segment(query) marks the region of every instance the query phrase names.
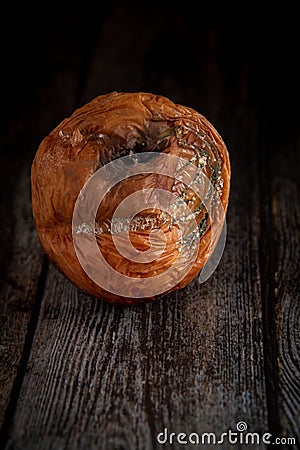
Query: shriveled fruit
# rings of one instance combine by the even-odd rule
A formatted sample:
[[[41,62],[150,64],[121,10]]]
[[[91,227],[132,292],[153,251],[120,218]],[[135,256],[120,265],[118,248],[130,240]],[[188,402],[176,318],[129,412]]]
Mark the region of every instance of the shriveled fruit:
[[[62,122],[42,141],[32,165],[32,207],[37,230],[42,245],[51,262],[73,283],[82,290],[112,303],[133,304],[147,300],[153,300],[166,293],[183,287],[195,278],[214,250],[224,222],[229,198],[230,174],[229,156],[223,140],[207,119],[193,109],[175,104],[167,98],[147,93],[123,93],[113,92],[96,98],[80,108]],[[99,193],[105,184],[108,191],[99,199]],[[90,219],[91,209],[96,209]]]

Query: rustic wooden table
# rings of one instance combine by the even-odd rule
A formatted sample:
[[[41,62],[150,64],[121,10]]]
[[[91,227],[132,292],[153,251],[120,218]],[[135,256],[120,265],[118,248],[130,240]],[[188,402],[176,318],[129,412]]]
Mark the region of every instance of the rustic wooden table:
[[[196,12],[186,4],[179,7],[165,3],[160,6],[115,2],[89,11],[46,11],[35,20],[26,9],[6,13],[11,35],[2,29],[2,49],[3,74],[0,197],[0,263],[1,285],[0,310],[0,402],[1,448],[8,450],[145,450],[165,448],[268,448],[261,440],[264,433],[273,434],[269,439],[281,448],[297,448],[300,444],[300,300],[299,259],[300,195],[299,70],[295,62],[299,38],[292,13],[277,11],[270,17],[252,12],[238,11],[239,19],[211,10]],[[227,244],[220,264],[211,278],[203,285],[196,280],[182,290],[166,296],[156,303],[135,307],[111,306],[76,289],[47,262],[38,240],[31,212],[30,189],[30,166],[39,143],[64,117],[93,97],[113,90],[154,92],[196,109],[207,117],[221,133],[230,151],[232,170],[231,196],[227,219]],[[208,437],[201,443],[202,433],[213,433],[218,438],[228,431],[239,432],[237,444],[225,437],[224,443],[208,446]],[[261,444],[250,445],[240,440],[247,432],[259,434]]]

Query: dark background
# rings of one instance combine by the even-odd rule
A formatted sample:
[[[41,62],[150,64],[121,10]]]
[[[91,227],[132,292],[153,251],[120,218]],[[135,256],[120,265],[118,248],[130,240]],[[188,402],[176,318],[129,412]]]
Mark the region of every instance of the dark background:
[[[173,431],[223,432],[241,420],[246,420],[251,431],[266,432],[279,436],[299,436],[300,393],[299,332],[299,137],[299,29],[296,12],[286,4],[262,10],[259,5],[245,3],[231,11],[227,5],[160,2],[128,2],[114,1],[103,4],[41,5],[32,10],[26,3],[22,6],[10,5],[1,20],[1,126],[0,205],[1,343],[0,362],[2,387],[1,446],[6,449],[85,449],[158,448],[154,436],[166,426]],[[45,259],[36,236],[30,205],[30,167],[39,143],[63,119],[92,98],[111,91],[146,91],[163,95],[178,103],[195,108],[212,122],[227,143],[232,165],[231,197],[228,212],[228,233],[226,250],[216,274],[203,287],[194,282],[187,288],[143,309],[120,310],[79,292],[58,274]],[[67,406],[55,393],[71,392]],[[124,411],[131,401],[136,415]],[[103,395],[102,386],[109,386]]]
[[[103,79],[99,79],[97,92],[89,92],[89,96],[114,90],[149,90],[165,95],[169,95],[179,102],[187,102],[193,106],[209,103],[208,81],[210,60],[215,49],[222,66],[224,78],[229,94],[240,84],[240,68],[243,64],[250,72],[252,95],[265,116],[273,115],[270,119],[283,122],[285,126],[294,121],[299,113],[299,72],[298,61],[299,39],[296,11],[289,7],[276,6],[263,10],[253,3],[232,9],[227,5],[199,5],[198,10],[189,3],[177,7],[171,2],[153,2],[149,5],[137,2],[114,2],[110,4],[100,2],[92,6],[87,2],[87,8],[73,8],[62,5],[58,8],[39,8],[32,10],[26,5],[17,7],[15,12],[9,9],[2,19],[1,38],[2,75],[3,81],[2,103],[5,107],[4,124],[12,123],[39,104],[41,90],[48,88],[50,100],[54,101],[50,91],[53,80],[63,68],[67,69],[77,60],[79,72],[77,103],[85,102],[84,88],[88,78],[94,51],[104,27],[109,27],[111,19],[110,47],[102,57],[101,65],[109,64],[113,74],[109,78],[105,68]],[[62,80],[66,85],[68,90],[67,80]]]

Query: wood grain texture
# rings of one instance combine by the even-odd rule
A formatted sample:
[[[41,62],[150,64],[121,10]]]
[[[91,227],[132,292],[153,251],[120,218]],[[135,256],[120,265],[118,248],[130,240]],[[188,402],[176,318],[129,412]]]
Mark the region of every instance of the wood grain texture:
[[[274,30],[279,22],[274,21],[261,47],[261,53],[256,62],[259,69],[256,73],[256,101],[259,107],[259,118],[261,138],[258,149],[258,158],[260,169],[260,196],[262,228],[264,232],[261,242],[261,269],[266,378],[269,425],[269,430],[276,436],[294,437],[297,443],[289,448],[300,448],[300,419],[299,392],[300,366],[299,251],[300,234],[299,219],[300,166],[299,151],[299,110],[300,91],[298,82],[299,78],[299,67],[294,64],[293,56],[297,39],[291,15],[283,40]],[[285,48],[282,63],[278,67],[276,55]],[[285,23],[286,14],[279,18],[281,23]]]
[[[274,262],[274,278],[271,284],[274,290],[272,298],[274,309],[278,364],[278,412],[280,428],[283,436],[295,437],[300,446],[300,406],[299,402],[300,386],[299,372],[300,368],[300,293],[299,270],[300,238],[299,226],[300,222],[299,208],[300,200],[299,196],[300,192],[299,176],[300,170],[299,147],[299,140],[295,133],[295,125],[290,125],[288,144],[284,135],[275,142],[272,138],[268,142],[273,145],[273,156],[270,162],[271,180],[270,188],[272,215],[272,225],[276,246]]]
[[[3,98],[3,108],[6,113],[3,121],[4,129],[1,139],[0,192],[1,199],[0,208],[1,225],[0,242],[0,317],[1,321],[0,334],[0,427],[4,437],[14,411],[15,404],[25,371],[41,299],[36,298],[40,281],[42,285],[47,271],[46,264],[43,269],[44,255],[36,233],[31,207],[31,192],[30,179],[31,163],[40,141],[54,126],[74,109],[80,85],[81,62],[76,45],[79,36],[74,34],[60,43],[60,36],[63,31],[64,24],[61,20],[54,21],[54,30],[50,33],[49,24],[33,24],[40,37],[39,43],[24,31],[30,23],[14,17],[14,26],[23,37],[16,50],[13,45],[5,60],[10,69],[10,75],[13,81],[20,66],[26,62],[31,71],[24,73],[6,100],[7,92]],[[62,64],[63,54],[68,54],[68,65]],[[11,56],[19,53],[18,62]],[[53,40],[49,39],[50,34]],[[11,121],[7,119],[13,117]]]
[[[58,121],[65,112],[97,95],[113,90],[148,91],[168,96],[174,101],[193,107],[206,116],[223,136],[230,152],[232,167],[231,196],[227,219],[228,231],[225,252],[217,271],[203,286],[195,280],[183,290],[169,295],[156,303],[128,308],[112,306],[80,292],[51,266],[47,277],[40,307],[36,308],[35,321],[28,324],[33,302],[28,303],[27,316],[17,314],[14,321],[6,310],[2,317],[9,325],[3,347],[5,354],[16,352],[15,368],[10,377],[4,365],[5,382],[3,391],[8,399],[15,373],[19,372],[19,389],[15,390],[13,407],[6,419],[5,441],[0,443],[5,450],[151,450],[165,448],[182,449],[180,443],[162,447],[157,441],[157,434],[167,428],[169,433],[212,432],[219,435],[230,428],[235,432],[237,421],[246,421],[249,432],[270,432],[275,437],[299,435],[299,210],[299,139],[297,120],[289,113],[285,120],[279,119],[275,106],[285,111],[289,101],[284,93],[273,96],[275,87],[284,74],[284,66],[270,83],[270,61],[272,72],[279,59],[263,60],[270,54],[271,42],[261,42],[262,32],[234,19],[224,23],[222,14],[207,15],[203,9],[201,25],[193,10],[181,10],[162,5],[158,9],[112,2],[106,13],[98,10],[90,14],[57,17],[44,62],[54,78],[38,87],[42,99],[34,106],[35,115],[43,107],[37,133]],[[20,213],[28,210],[28,179],[23,174],[18,185],[24,194],[16,199],[5,228],[2,262],[13,249],[16,278],[29,287],[33,297],[37,284],[41,253],[29,231],[35,233],[31,221]],[[14,213],[21,224],[22,258],[18,254],[18,246],[8,244]],[[26,355],[19,367],[26,329],[30,337]],[[10,286],[11,298],[15,298],[18,291],[16,283]],[[13,180],[8,188],[16,193]],[[27,298],[21,291],[20,304]],[[34,142],[32,130],[27,142]],[[265,448],[241,445],[237,448]],[[21,270],[23,260],[27,262],[25,271]],[[10,201],[4,196],[4,206]],[[231,448],[225,444],[216,448]],[[169,30],[174,32],[171,42]],[[26,231],[22,242],[22,230]]]
[[[39,245],[32,219],[30,203],[30,185],[28,176],[29,170],[28,163],[22,168],[18,167],[19,170],[14,170],[11,185],[1,186],[2,195],[10,190],[14,194],[1,205],[2,228],[1,241],[1,273],[0,314],[1,322],[0,331],[1,335],[0,354],[0,383],[1,387],[0,406],[0,425],[2,425],[6,408],[8,404],[12,387],[18,370],[27,331],[27,327],[30,319],[36,292],[38,280],[42,265],[42,252]],[[2,175],[1,180],[6,179]]]

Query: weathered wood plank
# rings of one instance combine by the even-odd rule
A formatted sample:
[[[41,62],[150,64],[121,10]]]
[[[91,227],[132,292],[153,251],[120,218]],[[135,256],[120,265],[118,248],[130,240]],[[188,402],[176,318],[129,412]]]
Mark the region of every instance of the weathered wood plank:
[[[260,298],[259,243],[260,229],[256,149],[259,138],[255,105],[252,104],[247,62],[239,59],[233,69],[218,56],[223,53],[227,57],[232,48],[224,46],[222,33],[207,25],[197,32],[196,48],[191,48],[185,34],[191,24],[184,21],[181,15],[161,9],[158,16],[155,11],[135,10],[140,16],[138,22],[130,10],[118,8],[110,13],[96,49],[89,79],[83,96],[85,100],[108,90],[149,90],[164,94],[198,109],[214,123],[226,140],[231,153],[233,173],[231,202],[228,214],[228,241],[222,261],[214,276],[203,286],[196,280],[185,289],[155,303],[140,307],[121,308],[108,305],[80,292],[51,267],[29,362],[6,449],[104,449],[160,449],[156,436],[166,427],[170,433],[211,432],[219,435],[231,428],[235,431],[237,421],[246,421],[250,432],[265,432],[268,428],[264,367],[262,312]],[[168,72],[179,49],[171,48],[171,55],[157,52],[161,46],[167,51],[166,35],[161,28],[153,28],[153,23],[165,24],[172,19],[178,22],[177,35],[180,49],[189,48],[191,72],[180,70],[178,59],[173,62],[179,73]],[[171,448],[182,448],[175,444]]]
[[[2,230],[1,239],[1,284],[0,307],[1,326],[0,381],[1,388],[0,405],[0,425],[2,425],[6,408],[8,404],[12,387],[18,370],[27,331],[27,327],[31,316],[38,280],[42,266],[43,257],[32,221],[30,202],[29,167],[28,162],[22,169],[19,164],[18,170],[12,171],[12,157],[7,160],[8,166],[2,165],[1,169],[8,169],[12,177],[11,182],[7,184],[7,177],[4,171],[1,177],[1,191],[6,200],[2,202],[1,209]],[[7,192],[11,192],[10,197],[7,199]]]
[[[299,274],[299,245],[300,239],[299,194],[300,190],[299,177],[300,172],[299,129],[300,109],[299,68],[294,59],[298,46],[298,35],[294,23],[293,11],[289,10],[274,16],[258,52],[256,76],[256,101],[259,106],[260,125],[262,138],[259,143],[260,187],[261,214],[263,233],[261,244],[262,299],[264,315],[264,335],[266,378],[268,398],[269,431],[275,436],[279,436],[295,438],[297,442],[292,448],[300,447],[300,322],[299,318],[300,310],[299,299],[300,295]],[[279,24],[285,24],[283,36],[277,33]],[[277,57],[280,52],[283,56],[279,65]]]
[[[4,95],[4,109],[8,115],[4,118],[5,131],[1,139],[0,193],[1,197],[0,213],[1,221],[0,246],[1,291],[0,296],[0,383],[1,387],[0,406],[0,428],[3,424],[1,437],[3,440],[12,417],[25,370],[37,319],[41,299],[37,297],[39,279],[42,283],[48,268],[42,265],[44,258],[36,233],[31,210],[30,171],[33,158],[41,139],[66,115],[74,109],[79,88],[82,58],[78,46],[82,45],[77,25],[85,24],[84,20],[75,17],[69,30],[71,34],[65,33],[65,22],[58,17],[46,24],[32,18],[33,23],[38,39],[27,32],[31,22],[29,17],[25,22],[21,16],[13,20],[20,38],[12,43],[6,56],[6,63],[10,69],[10,79],[6,80],[8,87]],[[23,77],[19,76],[21,66]],[[64,64],[67,56],[69,64]]]
[[[280,164],[281,169],[274,178],[272,183],[274,224],[278,243],[278,265],[275,274],[275,285],[274,294],[276,301],[276,318],[278,346],[279,382],[279,411],[281,427],[283,436],[297,437],[300,446],[300,287],[299,270],[300,238],[299,233],[300,223],[299,206],[300,202],[298,177],[300,172],[299,158],[297,165],[291,160]],[[294,173],[295,177],[291,177],[290,164],[298,168]],[[296,144],[299,152],[299,140]],[[292,200],[287,203],[287,199]]]
[[[295,438],[300,446],[300,318],[299,245],[300,241],[299,186],[300,161],[299,156],[299,139],[296,126],[291,120],[288,126],[284,126],[274,137],[273,127],[266,127],[266,143],[272,150],[272,155],[269,160],[268,167],[270,177],[267,189],[270,200],[270,215],[266,218],[268,222],[270,235],[273,239],[273,247],[270,253],[273,259],[270,263],[272,271],[272,277],[267,281],[268,303],[274,321],[273,338],[275,337],[274,355],[277,363],[272,382],[272,390],[276,395],[273,401],[277,407],[277,416],[271,413],[271,419],[280,430],[281,436]],[[289,130],[288,134],[281,135],[283,130]]]

